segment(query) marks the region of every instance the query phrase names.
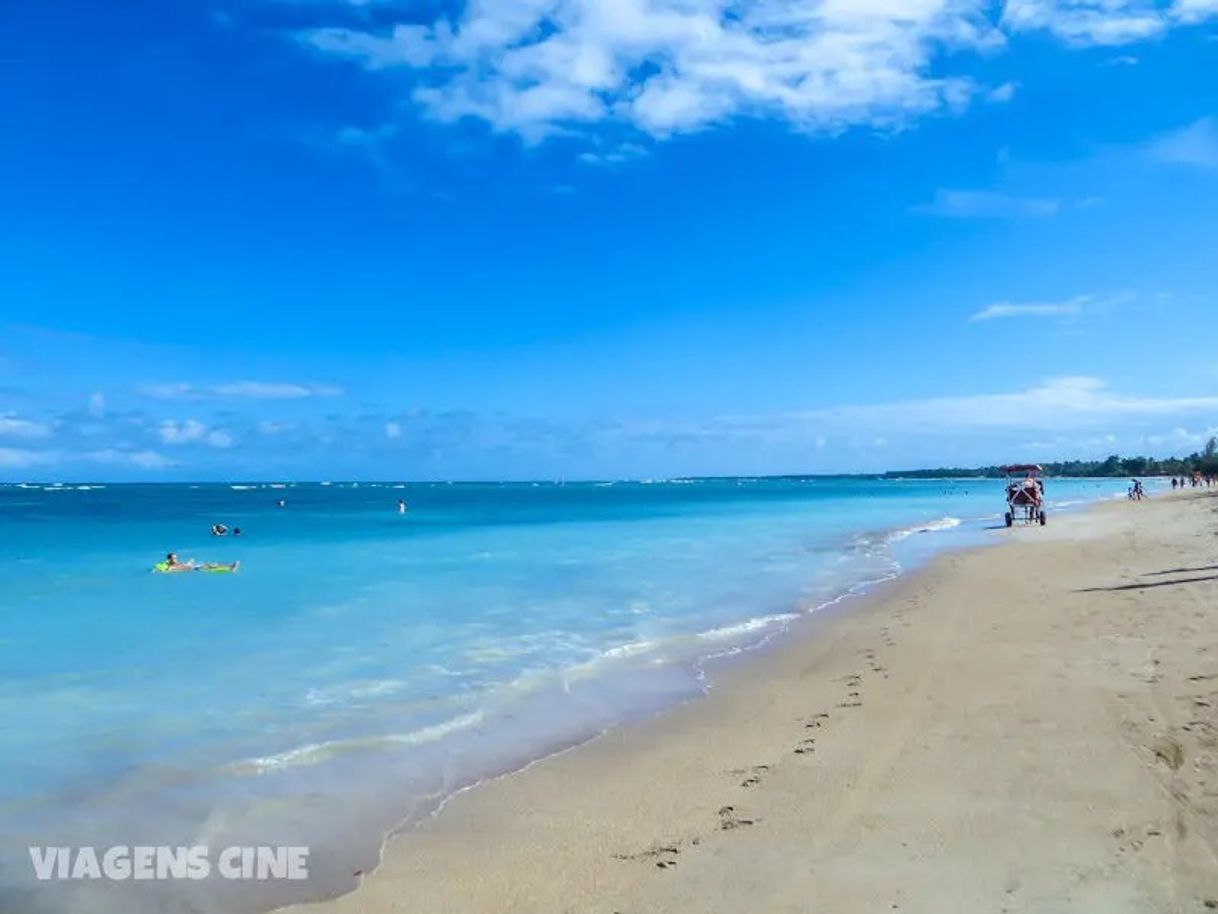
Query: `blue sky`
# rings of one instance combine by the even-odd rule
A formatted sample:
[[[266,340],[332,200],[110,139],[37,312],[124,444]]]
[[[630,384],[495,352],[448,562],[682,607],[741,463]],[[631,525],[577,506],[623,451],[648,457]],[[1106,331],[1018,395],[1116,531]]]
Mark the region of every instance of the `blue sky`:
[[[14,2],[0,12],[0,479],[619,477],[709,473],[823,472],[1195,449],[1218,425],[1218,310],[1218,0],[480,0],[466,4],[352,0],[133,0],[120,4]]]

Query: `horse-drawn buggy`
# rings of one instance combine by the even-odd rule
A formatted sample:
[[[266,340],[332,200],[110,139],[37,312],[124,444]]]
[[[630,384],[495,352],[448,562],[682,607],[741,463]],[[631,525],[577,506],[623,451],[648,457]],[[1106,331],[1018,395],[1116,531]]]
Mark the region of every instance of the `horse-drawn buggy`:
[[[1044,507],[1045,497],[1044,493],[1043,470],[1040,465],[1009,465],[1001,468],[1005,478],[1006,499],[1008,508],[1004,516],[1006,526],[1011,527],[1016,521],[1027,524],[1038,523],[1043,526],[1047,522]]]

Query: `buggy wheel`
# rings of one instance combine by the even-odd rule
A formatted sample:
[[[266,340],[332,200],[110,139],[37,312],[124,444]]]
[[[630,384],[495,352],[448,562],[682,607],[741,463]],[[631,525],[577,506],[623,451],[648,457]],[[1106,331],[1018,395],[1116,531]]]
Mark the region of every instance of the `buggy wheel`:
[[[1007,512],[1004,516],[1005,524],[1006,527],[1011,527],[1013,523],[1013,515],[1011,512]]]
[[[1039,513],[1039,522],[1041,526],[1046,526],[1046,514],[1042,509]]]

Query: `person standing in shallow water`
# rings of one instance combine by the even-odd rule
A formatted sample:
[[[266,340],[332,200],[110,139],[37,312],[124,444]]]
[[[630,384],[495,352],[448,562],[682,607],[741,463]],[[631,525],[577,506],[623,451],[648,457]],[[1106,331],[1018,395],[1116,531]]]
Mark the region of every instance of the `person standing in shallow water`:
[[[397,510],[399,514],[403,514],[407,511],[406,504],[403,499],[399,499],[398,502]]]

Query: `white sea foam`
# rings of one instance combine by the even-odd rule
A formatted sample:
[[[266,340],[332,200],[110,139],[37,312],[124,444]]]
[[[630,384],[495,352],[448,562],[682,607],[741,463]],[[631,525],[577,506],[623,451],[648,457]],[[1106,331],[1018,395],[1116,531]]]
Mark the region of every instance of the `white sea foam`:
[[[897,542],[916,534],[938,532],[958,527],[962,522],[960,518],[947,516],[927,523],[915,525],[897,530],[889,534],[886,538],[888,542]]]
[[[619,659],[638,655],[651,650],[658,646],[658,642],[645,639],[620,645],[603,651],[600,656],[603,659]]]
[[[795,613],[781,613],[751,618],[743,622],[715,628],[699,633],[698,637],[704,640],[728,640],[761,630],[777,623],[792,621],[800,617]]]
[[[404,733],[305,744],[274,754],[239,761],[229,766],[229,770],[241,774],[266,774],[287,768],[320,763],[346,752],[401,746],[414,746],[436,742],[453,733],[480,725],[484,719],[483,711],[478,710],[435,724]]]
[[[346,685],[324,689],[310,689],[305,696],[305,704],[314,707],[326,707],[345,704],[349,702],[389,696],[400,692],[407,687],[407,683],[398,679],[386,679],[352,683]]]

